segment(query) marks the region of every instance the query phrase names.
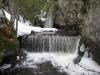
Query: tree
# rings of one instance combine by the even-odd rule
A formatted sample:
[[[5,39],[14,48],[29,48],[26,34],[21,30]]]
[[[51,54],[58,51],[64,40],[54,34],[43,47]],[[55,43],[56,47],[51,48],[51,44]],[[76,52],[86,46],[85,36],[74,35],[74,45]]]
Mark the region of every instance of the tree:
[[[51,7],[53,7],[54,3],[54,0],[19,0],[18,3],[19,8],[18,6],[19,14],[20,14],[24,17],[26,18],[24,19],[31,20],[29,21],[34,22],[38,20],[37,15],[39,15],[41,13],[41,9],[43,12],[48,12]]]

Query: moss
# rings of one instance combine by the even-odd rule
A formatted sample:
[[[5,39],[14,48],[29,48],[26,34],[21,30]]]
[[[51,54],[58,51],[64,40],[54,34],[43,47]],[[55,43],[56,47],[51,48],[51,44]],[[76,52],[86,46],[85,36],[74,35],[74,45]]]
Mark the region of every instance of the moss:
[[[8,54],[16,52],[17,49],[19,45],[19,43],[17,39],[16,34],[15,32],[12,24],[8,22],[9,21],[5,19],[5,20],[0,23],[0,58],[2,58],[3,54],[4,56],[6,52]]]

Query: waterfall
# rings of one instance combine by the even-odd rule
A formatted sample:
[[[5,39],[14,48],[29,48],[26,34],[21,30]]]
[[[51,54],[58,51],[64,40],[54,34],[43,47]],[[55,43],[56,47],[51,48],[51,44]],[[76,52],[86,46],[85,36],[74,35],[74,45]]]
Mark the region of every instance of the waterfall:
[[[49,34],[50,35],[46,34],[33,34],[35,35],[24,36],[23,39],[23,48],[24,48],[29,51],[26,51],[25,52],[27,55],[27,59],[22,63],[22,67],[24,65],[26,67],[31,67],[37,69],[36,71],[35,69],[35,72],[41,68],[41,69],[46,68],[46,74],[45,73],[44,74],[45,70],[43,70],[41,71],[42,75],[46,75],[47,75],[47,74],[53,75],[51,74],[50,74],[52,72],[53,73],[53,71],[46,66],[51,65],[53,65],[49,67],[51,68],[52,67],[57,69],[57,72],[62,72],[67,73],[64,75],[100,75],[100,67],[90,58],[92,57],[88,58],[87,53],[82,57],[81,58],[80,62],[78,62],[78,64],[73,63],[75,59],[77,62],[77,57],[79,58],[77,53],[80,40],[80,37],[78,36],[70,36],[62,35],[64,36],[59,35],[55,34],[57,35],[51,34],[53,35]],[[80,49],[81,49],[82,52],[84,49],[84,45],[82,45]],[[54,75],[59,75],[57,74],[59,73],[55,74],[55,71],[54,71]],[[40,64],[42,64],[43,67],[42,68]],[[48,70],[50,70],[50,73],[47,71]],[[30,50],[31,50],[33,51],[30,52]],[[47,63],[49,62],[50,64]],[[32,72],[33,74],[33,69]],[[62,73],[61,75],[63,75]]]
[[[53,19],[52,10],[50,9],[46,18],[45,24],[44,28],[53,28]]]
[[[39,34],[34,35],[24,36],[22,42],[23,40],[22,45],[22,47],[26,49],[30,50],[34,52],[71,52],[72,53],[73,51],[74,53],[77,48],[76,44],[77,46],[77,43],[78,39],[79,41],[79,37],[72,37],[66,36],[54,35],[50,35],[44,34],[46,35],[41,34],[43,35]]]

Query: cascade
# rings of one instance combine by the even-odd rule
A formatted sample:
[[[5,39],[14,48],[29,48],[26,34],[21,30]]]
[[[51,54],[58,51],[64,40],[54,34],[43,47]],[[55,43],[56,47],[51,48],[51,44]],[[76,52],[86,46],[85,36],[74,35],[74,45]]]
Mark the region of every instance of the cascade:
[[[52,35],[44,34],[46,35],[40,34],[36,34],[34,35],[24,36],[22,40],[22,48],[24,48],[30,50],[34,52],[75,52],[75,51],[77,47],[76,44],[77,46],[77,42],[79,39],[79,37],[74,37],[76,36],[72,37],[66,36],[56,35]]]

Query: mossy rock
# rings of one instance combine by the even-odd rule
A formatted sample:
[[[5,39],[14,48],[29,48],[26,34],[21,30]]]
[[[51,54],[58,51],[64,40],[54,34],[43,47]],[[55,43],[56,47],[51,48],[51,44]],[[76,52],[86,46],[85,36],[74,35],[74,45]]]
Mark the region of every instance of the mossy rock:
[[[4,17],[2,22],[0,22],[0,57],[1,59],[3,55],[12,53],[16,52],[17,49],[19,45],[19,43],[17,39],[16,33],[14,29],[12,24],[5,18]]]

